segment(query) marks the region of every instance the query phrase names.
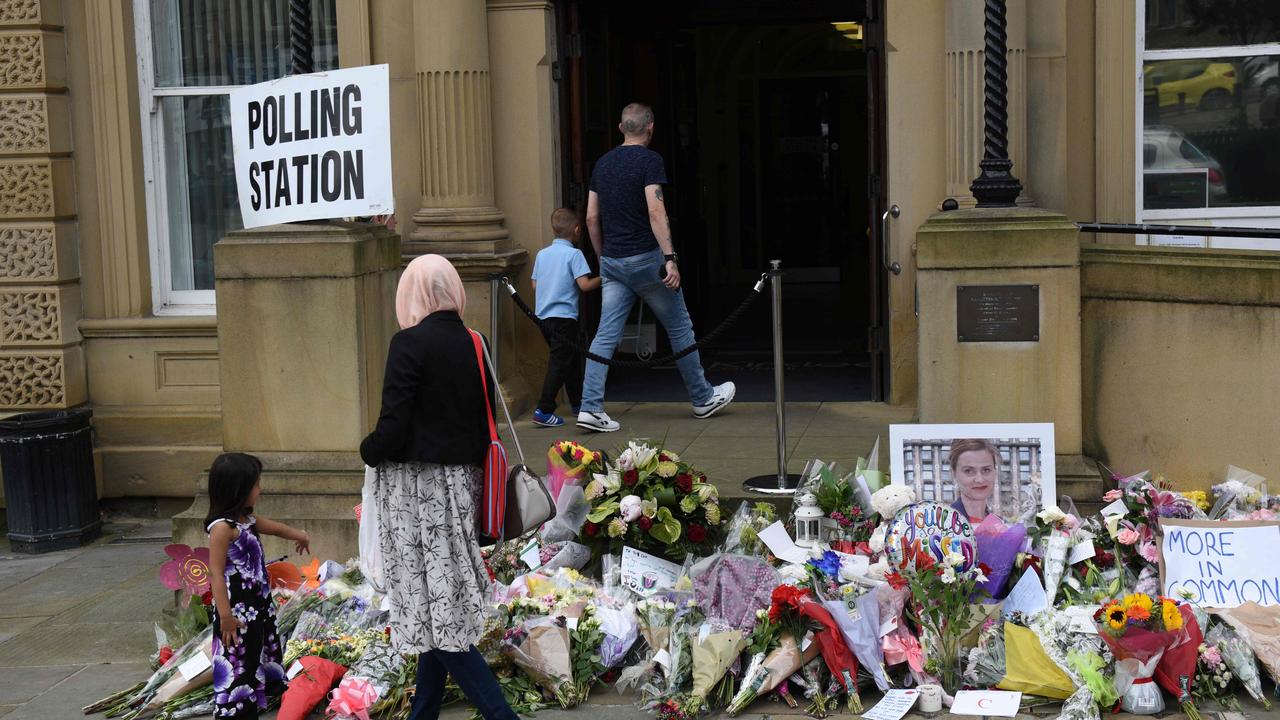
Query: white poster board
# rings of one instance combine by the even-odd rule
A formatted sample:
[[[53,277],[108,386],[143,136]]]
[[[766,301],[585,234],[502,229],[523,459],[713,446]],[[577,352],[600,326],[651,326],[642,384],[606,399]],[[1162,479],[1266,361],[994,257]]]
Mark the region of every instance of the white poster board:
[[[378,215],[394,211],[390,149],[388,64],[292,76],[235,89],[229,94],[236,183],[244,228],[303,220]]]
[[[1183,590],[1191,594],[1190,602],[1209,608],[1234,608],[1250,601],[1263,605],[1280,605],[1280,565],[1274,561],[1280,554],[1280,522],[1183,520],[1162,518],[1160,522],[1162,534],[1160,563],[1162,590],[1167,597],[1179,598]]]

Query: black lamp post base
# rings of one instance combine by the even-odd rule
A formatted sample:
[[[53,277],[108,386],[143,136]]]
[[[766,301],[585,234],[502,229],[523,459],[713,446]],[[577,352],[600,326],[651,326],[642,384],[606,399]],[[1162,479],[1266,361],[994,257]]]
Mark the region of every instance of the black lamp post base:
[[[977,202],[977,208],[1014,207],[1023,188],[1018,178],[1011,174],[1012,161],[1006,158],[987,158],[980,161],[981,175],[971,183],[970,189]]]

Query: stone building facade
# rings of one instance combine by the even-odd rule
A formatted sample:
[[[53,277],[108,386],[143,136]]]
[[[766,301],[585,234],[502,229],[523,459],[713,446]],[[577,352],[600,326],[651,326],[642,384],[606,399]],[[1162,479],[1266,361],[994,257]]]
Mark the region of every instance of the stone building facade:
[[[468,282],[470,323],[488,328],[489,274],[508,274],[528,293],[527,263],[550,240],[545,221],[556,206],[581,202],[585,172],[613,131],[607,115],[590,112],[622,98],[616,90],[680,84],[683,53],[732,45],[736,57],[820,25],[855,44],[831,50],[838,37],[777,44],[777,64],[794,54],[792,69],[758,73],[749,80],[785,106],[789,84],[802,85],[798,67],[856,48],[856,71],[828,73],[838,94],[854,86],[870,147],[858,162],[868,187],[841,186],[858,204],[856,231],[868,254],[851,265],[876,297],[858,299],[875,313],[867,328],[881,402],[931,408],[932,368],[921,364],[922,329],[936,323],[938,309],[919,305],[917,234],[949,197],[971,207],[968,185],[982,152],[982,0],[883,0],[867,4],[822,2],[658,3],[651,12],[680,12],[688,32],[650,44],[612,4],[543,0],[315,0],[319,54],[335,66],[390,64],[396,224],[403,258],[435,251],[451,257]],[[220,196],[219,171],[229,160],[216,137],[220,99],[230,86],[269,75],[274,66],[244,48],[278,56],[282,1],[194,0],[190,4],[124,0],[0,0],[0,413],[92,406],[102,497],[190,498],[197,478],[224,443],[220,354],[209,237],[234,226],[222,205],[203,218],[188,205],[194,195]],[[1150,465],[1204,484],[1229,460],[1264,473],[1280,466],[1267,441],[1280,427],[1280,382],[1270,368],[1280,348],[1280,262],[1263,247],[1160,248],[1132,236],[1075,237],[1082,250],[1062,256],[1079,314],[1052,320],[1076,327],[1078,395],[1065,404],[1081,455],[1112,460],[1134,470]],[[1257,198],[1249,212],[1144,209],[1144,110],[1176,126],[1180,115],[1143,81],[1143,69],[1202,62],[1205,79],[1258,58],[1260,89],[1277,52],[1274,25],[1246,43],[1176,39],[1152,49],[1153,19],[1181,4],[1138,0],[1008,0],[1011,154],[1026,190],[1019,206],[1053,209],[1069,220],[1275,225],[1280,199]],[[498,332],[505,385],[520,406],[527,406],[545,363],[537,329],[506,312]],[[1265,126],[1266,94],[1239,79],[1210,81],[1232,89],[1221,115],[1234,106],[1247,123]],[[659,109],[678,119],[681,93],[696,94],[709,108],[726,89],[705,75],[682,90],[665,90]],[[733,121],[687,128],[672,120],[667,162],[679,164],[682,133],[729,134]],[[1228,62],[1195,54],[1206,45],[1230,46]],[[221,27],[223,45],[172,42],[206,35]],[[881,231],[874,220],[891,204],[902,209]],[[1214,86],[1178,90],[1202,100]],[[1174,11],[1169,28],[1187,25]],[[877,268],[897,262],[901,275]],[[788,149],[807,153],[800,137]]]

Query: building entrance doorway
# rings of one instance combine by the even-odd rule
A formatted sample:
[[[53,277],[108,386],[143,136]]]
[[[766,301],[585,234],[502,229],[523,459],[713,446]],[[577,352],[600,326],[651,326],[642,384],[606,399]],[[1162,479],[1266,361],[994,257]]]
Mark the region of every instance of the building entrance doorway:
[[[631,100],[652,104],[657,120],[652,148],[664,156],[669,182],[665,195],[691,314],[700,337],[714,329],[740,302],[772,258],[781,259],[786,272],[783,289],[789,400],[877,400],[883,397],[885,379],[878,341],[884,305],[875,223],[881,113],[874,25],[859,3],[800,0],[739,2],[720,0],[658,1],[641,6],[573,0],[561,5],[561,58],[557,72],[562,81],[565,191],[569,203],[585,209],[587,182],[596,159],[622,141],[617,128],[620,109]],[[713,381],[735,379],[741,400],[772,399],[770,314],[768,301],[761,302],[702,357]],[[674,367],[641,371],[611,370],[608,397],[623,400],[686,399]],[[651,315],[633,328],[642,341],[653,328]],[[668,351],[663,331],[656,330],[657,353]],[[654,372],[670,374],[671,381],[654,382]]]

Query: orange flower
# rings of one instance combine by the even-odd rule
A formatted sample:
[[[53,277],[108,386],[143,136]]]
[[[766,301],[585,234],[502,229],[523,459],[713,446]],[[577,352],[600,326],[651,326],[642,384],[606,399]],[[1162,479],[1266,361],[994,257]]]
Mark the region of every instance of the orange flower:
[[[1150,619],[1151,615],[1150,611],[1141,605],[1135,605],[1137,604],[1129,606],[1126,610],[1126,615],[1131,620],[1139,622],[1144,622]]]

